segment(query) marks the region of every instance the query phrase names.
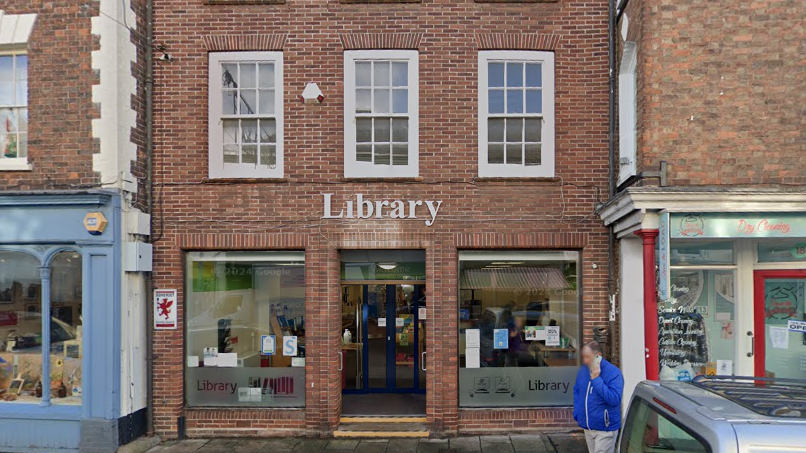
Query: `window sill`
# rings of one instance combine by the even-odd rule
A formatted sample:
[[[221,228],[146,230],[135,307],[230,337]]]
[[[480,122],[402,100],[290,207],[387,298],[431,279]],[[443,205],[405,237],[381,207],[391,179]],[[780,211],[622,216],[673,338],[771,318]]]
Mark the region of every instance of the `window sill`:
[[[551,177],[543,176],[544,177],[536,176],[502,176],[498,177],[494,176],[485,176],[483,177],[479,176],[474,179],[477,182],[506,182],[510,181],[521,182],[550,182],[552,183],[561,181],[561,178],[555,176]]]
[[[287,2],[284,0],[203,0],[202,3],[206,5],[265,5],[280,4],[284,4]]]
[[[0,171],[33,171],[33,166],[24,158],[15,158],[11,159],[0,159]]]
[[[395,4],[418,3],[422,3],[422,0],[340,0],[339,3],[344,4]]]
[[[201,181],[202,184],[209,184],[213,185],[218,184],[226,185],[233,184],[261,184],[286,183],[290,180],[284,177],[279,178],[206,178]]]
[[[559,3],[561,0],[473,0],[477,3],[516,3],[514,4],[521,3]]]
[[[0,420],[5,419],[55,420],[59,420],[72,421],[81,419],[82,406],[78,405],[59,405],[41,406],[37,403],[26,403],[0,402]]]
[[[346,177],[339,178],[339,182],[407,182],[422,182],[425,180],[421,177],[384,177],[370,176],[366,177],[350,176],[344,176]]]
[[[280,406],[276,407],[266,406],[246,406],[229,405],[225,406],[185,406],[185,411],[195,411],[199,412],[210,411],[231,411],[235,412],[242,411],[259,411],[263,412],[278,411],[289,411],[287,412],[303,411],[307,408],[303,406],[285,407]]]

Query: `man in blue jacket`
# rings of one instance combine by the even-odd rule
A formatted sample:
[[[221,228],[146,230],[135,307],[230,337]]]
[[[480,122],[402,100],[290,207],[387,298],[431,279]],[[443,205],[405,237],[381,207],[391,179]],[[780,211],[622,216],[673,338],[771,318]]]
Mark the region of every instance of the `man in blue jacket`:
[[[584,430],[587,445],[589,453],[613,453],[621,423],[621,403],[624,383],[621,371],[614,365],[603,359],[600,345],[596,342],[588,342],[581,350],[583,365],[578,372],[574,388],[574,419]]]

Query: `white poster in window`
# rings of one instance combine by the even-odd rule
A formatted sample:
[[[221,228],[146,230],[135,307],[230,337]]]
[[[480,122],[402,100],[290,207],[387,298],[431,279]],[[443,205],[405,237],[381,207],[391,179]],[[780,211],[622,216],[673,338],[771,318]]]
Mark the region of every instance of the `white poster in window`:
[[[386,327],[387,325],[387,320],[384,316],[383,318],[379,318],[377,319],[378,323],[378,327]]]
[[[785,327],[769,326],[769,332],[770,340],[772,348],[777,349],[788,349],[788,336],[789,332],[787,328]]]
[[[465,353],[465,368],[480,368],[480,348],[466,348]]]
[[[525,326],[525,341],[546,341],[546,328],[543,326]]]
[[[466,348],[480,348],[480,329],[467,329],[465,332]]]
[[[404,327],[405,323],[405,319],[401,317],[397,317],[395,321],[396,328],[397,327]]]
[[[199,356],[198,356],[190,355],[192,356],[187,356],[187,367],[191,368],[198,367],[199,367],[200,362],[199,360]]]
[[[292,367],[304,367],[305,365],[305,358],[303,357],[292,357],[291,364]]]
[[[560,326],[548,326],[545,328],[546,336],[546,346],[560,346]]]
[[[423,320],[427,319],[427,311],[426,307],[419,307],[418,310],[418,316],[419,320]]]
[[[276,341],[274,335],[262,335],[261,338],[261,355],[272,355],[276,354]]]
[[[217,367],[237,367],[237,362],[238,358],[237,353],[219,353],[217,359]]]
[[[155,330],[163,330],[176,329],[178,324],[177,317],[177,290],[154,290],[154,326]]]
[[[716,374],[722,376],[728,376],[733,375],[733,360],[717,360],[717,367]]]
[[[283,356],[298,356],[298,345],[297,336],[283,336]]]
[[[213,367],[218,366],[217,360],[218,354],[218,347],[207,347],[203,349],[203,365],[206,367]]]

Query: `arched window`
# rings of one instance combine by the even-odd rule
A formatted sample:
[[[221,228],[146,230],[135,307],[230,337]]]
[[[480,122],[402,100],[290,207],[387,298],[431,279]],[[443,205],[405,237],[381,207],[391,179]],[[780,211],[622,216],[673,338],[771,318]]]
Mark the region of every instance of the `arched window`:
[[[34,402],[39,400],[36,389],[42,374],[42,314],[40,264],[38,258],[25,253],[13,251],[0,251],[0,401]]]

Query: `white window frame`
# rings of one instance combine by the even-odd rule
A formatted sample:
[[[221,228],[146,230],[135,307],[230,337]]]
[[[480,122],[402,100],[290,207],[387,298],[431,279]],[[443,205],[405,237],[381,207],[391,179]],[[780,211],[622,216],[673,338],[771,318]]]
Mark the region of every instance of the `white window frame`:
[[[283,129],[283,52],[210,52],[208,74],[209,72],[208,95],[209,163],[208,174],[210,178],[282,178],[284,174]],[[276,168],[272,169],[264,166],[258,167],[251,164],[244,164],[224,163],[223,156],[223,128],[221,123],[222,119],[231,118],[244,118],[237,115],[222,115],[223,108],[221,91],[222,69],[222,63],[229,62],[237,63],[250,62],[273,62],[275,67],[275,101],[274,116],[276,123]]]
[[[633,42],[624,42],[623,51],[618,80],[619,136],[619,170],[618,183],[621,184],[631,177],[637,174],[637,87],[636,78],[637,56],[637,45]]]
[[[2,156],[2,150],[0,150],[0,171],[28,171],[32,170],[32,166],[28,161],[30,150],[27,145],[30,143],[28,129],[25,133],[26,147],[26,155],[22,157],[9,158]],[[11,46],[11,48],[0,50],[0,56],[27,56],[27,49],[23,48],[14,48],[18,46]],[[3,109],[27,109],[30,115],[30,102],[26,99],[25,104],[16,103],[12,105],[6,105],[0,106]],[[16,74],[16,67],[12,70]],[[5,125],[0,125],[0,127],[5,128]],[[29,75],[27,72],[26,78],[27,80]],[[30,72],[30,67],[27,71]]]
[[[499,51],[480,51],[478,57],[478,103],[479,107],[478,122],[479,137],[478,150],[479,167],[478,172],[480,177],[520,177],[534,178],[555,176],[555,118],[554,105],[555,101],[554,78],[554,53],[543,51]],[[541,165],[528,166],[524,164],[488,164],[488,63],[492,61],[537,62],[541,63],[542,75],[542,110],[541,151]],[[527,114],[512,116],[529,116]]]
[[[344,52],[344,67],[345,147],[344,176],[348,178],[410,178],[419,176],[419,145],[418,141],[419,133],[419,83],[418,50],[358,50]],[[408,60],[408,165],[379,165],[369,162],[358,162],[356,156],[355,69],[356,60]]]

